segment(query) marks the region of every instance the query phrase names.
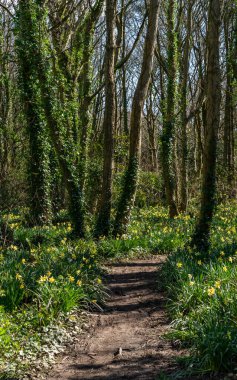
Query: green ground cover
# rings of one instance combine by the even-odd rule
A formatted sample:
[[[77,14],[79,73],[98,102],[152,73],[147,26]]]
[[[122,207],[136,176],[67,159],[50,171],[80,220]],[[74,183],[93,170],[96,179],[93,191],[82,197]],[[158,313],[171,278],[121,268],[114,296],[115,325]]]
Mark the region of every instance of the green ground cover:
[[[236,267],[237,251],[237,203],[233,201],[219,207],[214,219],[211,238],[211,250],[207,259],[187,248],[196,218],[184,214],[170,221],[167,210],[161,207],[150,207],[134,211],[128,233],[120,238],[100,239],[97,243],[91,239],[88,226],[88,240],[71,240],[71,224],[64,218],[49,226],[30,228],[25,226],[23,211],[4,215],[4,219],[13,233],[13,241],[0,249],[0,369],[2,376],[16,376],[26,372],[33,361],[38,362],[44,357],[51,358],[62,349],[66,341],[71,339],[76,327],[80,326],[80,310],[98,308],[103,302],[106,292],[102,284],[104,260],[163,253],[168,254],[168,258],[162,270],[162,283],[168,295],[168,309],[172,322],[172,328],[168,338],[177,340],[191,349],[189,358],[185,358],[185,363],[190,371],[203,373],[213,371],[233,371],[236,366],[237,348],[237,271]]]

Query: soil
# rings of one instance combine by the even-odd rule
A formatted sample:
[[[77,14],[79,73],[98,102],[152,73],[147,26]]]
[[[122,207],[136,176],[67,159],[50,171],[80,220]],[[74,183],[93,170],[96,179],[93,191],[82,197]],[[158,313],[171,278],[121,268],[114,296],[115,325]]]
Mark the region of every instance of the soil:
[[[118,380],[122,379],[151,380],[159,379],[161,373],[170,374],[176,371],[175,357],[183,355],[185,353],[163,338],[164,333],[169,329],[169,324],[165,310],[165,295],[157,291],[157,270],[165,260],[165,256],[157,256],[146,260],[136,260],[112,264],[109,269],[109,274],[106,279],[110,295],[102,312],[91,313],[89,326],[83,335],[79,337],[76,344],[66,356],[60,358],[53,371],[46,379],[51,380],[85,380],[89,379],[100,380]]]

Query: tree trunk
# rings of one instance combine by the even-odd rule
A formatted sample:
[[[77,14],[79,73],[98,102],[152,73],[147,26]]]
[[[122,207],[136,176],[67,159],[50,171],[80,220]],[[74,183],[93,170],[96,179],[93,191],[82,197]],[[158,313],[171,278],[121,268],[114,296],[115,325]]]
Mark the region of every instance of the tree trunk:
[[[123,130],[125,135],[128,136],[129,134],[128,119],[128,115],[127,86],[126,82],[127,78],[127,73],[125,64],[123,64],[122,69],[122,92],[123,112]],[[122,60],[124,60],[126,55],[126,41],[125,28],[126,14],[124,10],[124,0],[122,0],[121,7],[123,8],[122,21]]]
[[[210,0],[209,5],[207,40],[207,52],[208,56],[207,63],[207,89],[206,120],[206,130],[204,152],[203,172],[202,191],[200,214],[192,240],[191,245],[193,246],[199,251],[207,252],[209,248],[209,241],[210,229],[214,211],[215,203],[216,181],[216,162],[217,136],[220,119],[220,101],[221,97],[220,76],[219,49],[220,27],[220,0]]]
[[[174,20],[175,16],[175,0],[169,0],[168,13],[168,65],[167,69],[168,71],[168,79],[166,101],[166,106],[164,118],[163,130],[161,138],[161,160],[164,184],[165,188],[167,204],[169,207],[169,212],[171,219],[178,214],[177,207],[174,198],[174,180],[172,172],[172,148],[174,136],[175,118],[175,107],[176,87],[177,65],[176,39],[175,30],[175,24]]]
[[[104,154],[103,173],[102,192],[99,207],[98,216],[95,228],[95,237],[106,236],[108,235],[110,228],[111,207],[112,195],[112,172],[113,154],[114,144],[115,116],[115,37],[116,14],[117,4],[117,0],[106,0],[106,20],[107,36],[106,45],[105,68],[105,102],[104,125]]]
[[[34,47],[34,43],[39,45],[40,35],[40,25],[33,24],[32,19],[35,15],[35,7],[33,3],[21,0],[19,3],[18,24],[16,43],[19,67],[19,79],[21,91],[21,96],[24,107],[29,139],[29,171],[28,178],[30,210],[29,221],[32,224],[43,224],[51,219],[50,181],[49,158],[50,147],[44,119],[42,115],[43,113],[40,96],[40,87],[36,85],[37,81],[37,73],[36,68],[39,64]]]
[[[135,92],[132,107],[130,125],[130,135],[129,158],[128,166],[124,175],[121,195],[117,206],[114,230],[114,235],[123,234],[126,230],[129,222],[131,210],[134,202],[136,190],[140,155],[140,144],[142,120],[142,116],[144,104],[147,94],[153,68],[154,52],[155,48],[158,25],[159,5],[157,0],[150,0],[147,33],[145,41],[142,67],[141,72]]]
[[[231,37],[229,32],[230,14],[230,9],[225,16],[224,25],[225,40],[226,56],[226,80],[225,103],[224,130],[224,148],[223,161],[224,169],[227,170],[227,181],[230,186],[232,185],[234,174],[234,138],[234,116],[233,101],[234,103],[233,94],[233,85],[234,77],[233,79],[232,56],[232,46],[230,46]]]
[[[195,135],[195,163],[196,161],[195,170],[198,178],[202,177],[201,176],[202,167],[203,159],[203,153],[202,134],[202,124],[201,119],[200,112],[198,112],[194,119]]]
[[[91,75],[91,65],[93,50],[93,42],[95,25],[99,18],[101,13],[104,0],[98,0],[96,4],[90,11],[89,15],[87,16],[83,26],[80,30],[80,37],[82,54],[82,58],[80,63],[82,68],[81,74],[78,79],[79,95],[79,108],[78,112],[79,126],[79,131],[80,139],[79,137],[80,149],[79,165],[80,185],[81,189],[83,192],[85,183],[88,161],[88,143],[90,136],[91,131],[90,124],[90,118],[89,109],[91,104],[91,100],[90,94],[92,82]]]
[[[52,71],[48,59],[47,43],[42,38],[42,33],[46,33],[46,22],[42,10],[43,2],[19,0],[18,27],[21,33],[19,36],[18,41],[22,62],[31,59],[31,70],[33,71],[35,82],[34,84],[30,83],[30,77],[24,76],[25,79],[24,84],[29,87],[29,90],[38,86],[38,90],[37,95],[42,106],[43,113],[45,118],[53,146],[57,154],[58,161],[60,166],[69,197],[69,211],[72,221],[75,235],[79,237],[84,237],[84,212],[82,198],[82,193],[79,185],[78,174],[67,145],[63,140],[62,127],[60,123],[61,119],[56,117],[54,95],[52,92]],[[26,35],[30,37],[27,42],[27,48],[21,45]]]
[[[153,102],[152,95],[153,97],[152,91],[152,87],[150,86],[149,94],[147,102],[148,103],[147,108],[147,115],[146,120],[148,136],[149,159],[149,162],[150,170],[154,172],[158,172],[157,152],[156,143],[156,135],[155,131],[156,127],[155,116],[153,112]]]
[[[180,211],[184,213],[187,209],[188,195],[187,167],[188,152],[187,139],[187,89],[189,69],[190,43],[192,23],[192,11],[193,3],[191,0],[188,5],[187,18],[186,36],[181,73],[182,80],[181,83],[181,157],[180,180]]]

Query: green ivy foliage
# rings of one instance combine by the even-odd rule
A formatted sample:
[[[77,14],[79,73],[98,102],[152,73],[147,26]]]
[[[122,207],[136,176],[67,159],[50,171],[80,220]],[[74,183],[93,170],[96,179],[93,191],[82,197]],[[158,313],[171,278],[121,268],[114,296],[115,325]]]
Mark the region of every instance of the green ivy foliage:
[[[51,217],[50,182],[49,157],[50,145],[41,99],[39,82],[37,69],[39,64],[37,52],[40,47],[40,43],[42,36],[42,26],[44,15],[42,15],[42,20],[38,20],[37,7],[37,3],[33,1],[26,2],[20,1],[15,27],[16,43],[15,41],[18,61],[20,94],[24,107],[25,115],[27,122],[27,129],[29,141],[29,165],[28,178],[29,190],[30,208],[29,221],[33,224],[43,224],[50,221]]]

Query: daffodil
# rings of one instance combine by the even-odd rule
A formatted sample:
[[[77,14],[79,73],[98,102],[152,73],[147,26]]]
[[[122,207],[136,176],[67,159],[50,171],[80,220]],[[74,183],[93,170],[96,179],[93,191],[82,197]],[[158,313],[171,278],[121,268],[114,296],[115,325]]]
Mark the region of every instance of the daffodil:
[[[219,289],[220,289],[221,285],[221,281],[216,281],[215,283],[215,287]]]
[[[45,275],[46,276],[40,276],[39,280],[38,281],[39,283],[43,283],[47,281],[48,279],[49,278]]]
[[[177,268],[182,268],[183,264],[180,262],[179,262],[176,264]]]
[[[214,296],[215,294],[215,288],[214,287],[210,287],[208,290],[208,295],[210,296]]]
[[[10,247],[9,248],[14,251],[17,251],[18,249],[18,247],[14,245],[10,245]]]

